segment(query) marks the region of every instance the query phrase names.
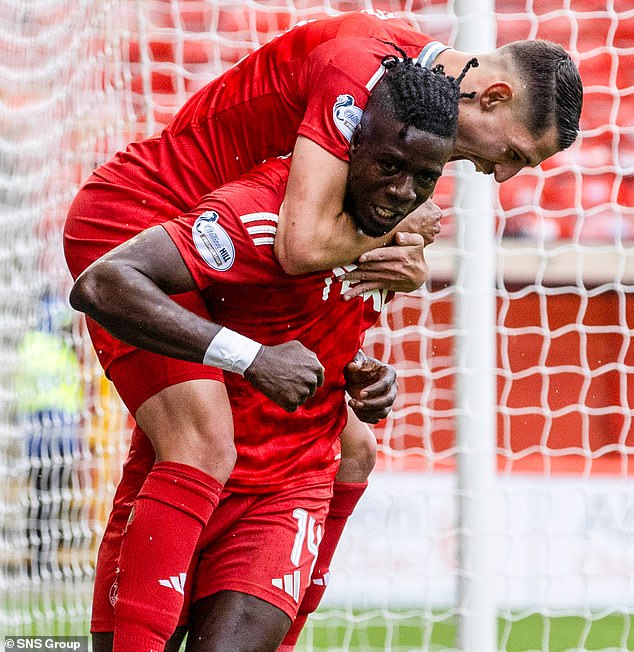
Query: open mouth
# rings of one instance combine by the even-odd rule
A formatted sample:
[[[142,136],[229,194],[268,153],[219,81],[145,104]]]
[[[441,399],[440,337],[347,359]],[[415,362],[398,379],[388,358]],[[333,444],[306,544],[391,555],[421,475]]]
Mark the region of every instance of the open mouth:
[[[382,206],[372,206],[371,211],[367,216],[370,220],[366,220],[366,234],[376,237],[382,236],[392,230],[399,221],[404,217],[404,213],[400,210],[396,210]]]
[[[394,211],[394,210],[378,206],[375,206],[374,211],[375,213],[381,220],[386,222],[393,221],[400,218],[401,214],[399,211]]]
[[[373,209],[375,224],[380,227],[383,232],[386,233],[391,230],[405,217],[405,213],[401,210],[397,210],[380,206],[374,206]]]

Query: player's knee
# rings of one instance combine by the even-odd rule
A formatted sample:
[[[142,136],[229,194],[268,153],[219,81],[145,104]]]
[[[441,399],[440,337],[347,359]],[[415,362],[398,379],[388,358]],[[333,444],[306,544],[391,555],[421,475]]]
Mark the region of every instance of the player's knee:
[[[337,481],[344,482],[357,483],[366,482],[376,463],[377,451],[377,444],[373,433],[368,428],[365,435],[355,437],[353,441],[342,447],[342,455],[340,467],[337,476]]]
[[[199,461],[197,466],[223,484],[227,481],[233,470],[237,459],[237,453],[233,439],[233,432],[230,437],[217,438],[207,439],[203,438],[200,443]]]
[[[141,404],[135,414],[139,427],[147,434],[156,452],[157,461],[179,462],[201,470],[222,483],[226,482],[234,467],[237,456],[234,443],[233,418],[224,385],[216,381],[199,379],[169,386],[158,392]]]
[[[182,429],[167,445],[163,445],[157,452],[157,460],[179,462],[196,468],[208,474],[222,484],[226,482],[233,470],[237,459],[237,454],[233,438],[233,430],[221,431],[212,425],[208,428],[203,427],[197,428]]]

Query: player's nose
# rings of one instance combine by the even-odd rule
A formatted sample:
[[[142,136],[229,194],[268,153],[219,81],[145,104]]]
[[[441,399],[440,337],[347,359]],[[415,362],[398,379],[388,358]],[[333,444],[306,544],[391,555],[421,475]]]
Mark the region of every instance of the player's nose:
[[[411,202],[417,199],[414,179],[412,175],[406,174],[400,174],[398,177],[390,187],[389,192],[392,196],[403,202]]]

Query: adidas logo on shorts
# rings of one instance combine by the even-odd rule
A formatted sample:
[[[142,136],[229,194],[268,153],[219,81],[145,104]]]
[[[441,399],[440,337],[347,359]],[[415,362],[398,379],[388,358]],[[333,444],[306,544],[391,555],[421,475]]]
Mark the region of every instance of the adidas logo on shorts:
[[[172,576],[168,579],[160,579],[158,583],[162,586],[176,590],[179,594],[184,594],[184,588],[186,580],[186,573],[181,573],[177,576]]]

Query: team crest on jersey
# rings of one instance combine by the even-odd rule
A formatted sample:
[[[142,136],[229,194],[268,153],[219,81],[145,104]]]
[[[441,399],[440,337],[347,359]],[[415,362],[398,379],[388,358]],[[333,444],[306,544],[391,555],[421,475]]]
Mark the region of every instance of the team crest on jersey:
[[[111,586],[109,592],[109,598],[110,604],[114,607],[117,601],[118,597],[118,592],[119,588],[118,584],[118,580],[115,579],[115,580]]]
[[[338,96],[333,108],[333,118],[336,126],[348,141],[350,141],[353,133],[360,121],[363,113],[362,109],[355,105],[355,100],[350,94],[343,94]]]
[[[233,265],[235,258],[235,249],[232,240],[222,226],[218,223],[219,215],[214,211],[206,211],[199,216],[195,222],[192,229],[193,240],[200,255],[210,267],[218,271],[226,271]]]

